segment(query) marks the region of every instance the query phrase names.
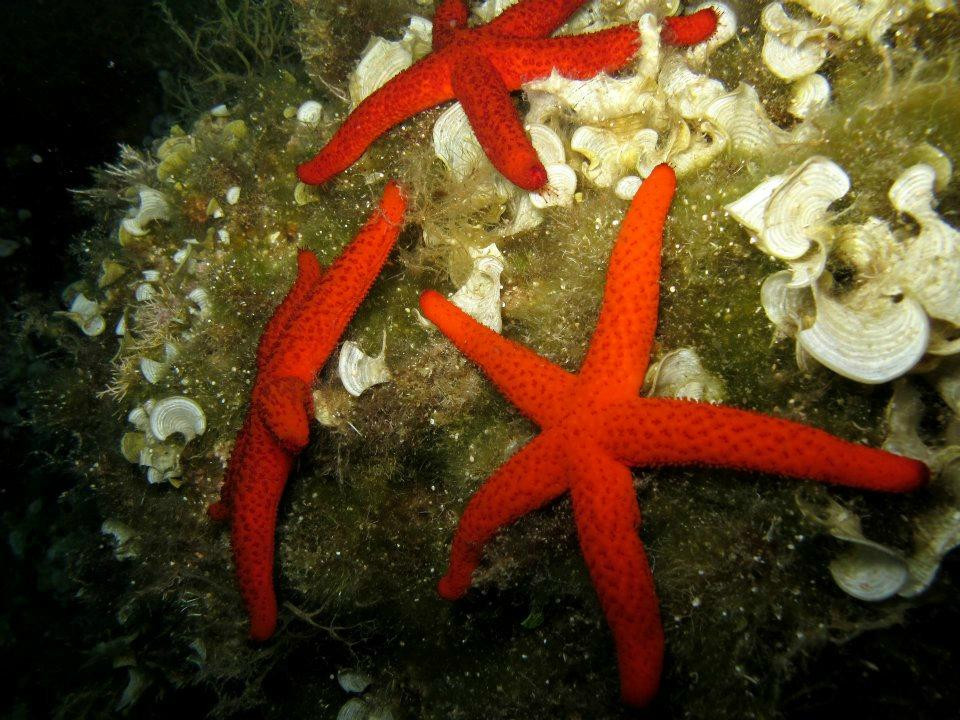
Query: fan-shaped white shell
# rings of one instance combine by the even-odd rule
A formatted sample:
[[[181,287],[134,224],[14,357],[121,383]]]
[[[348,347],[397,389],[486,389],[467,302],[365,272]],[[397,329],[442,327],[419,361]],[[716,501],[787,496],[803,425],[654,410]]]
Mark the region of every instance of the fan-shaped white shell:
[[[505,259],[495,244],[491,244],[481,249],[470,248],[470,253],[473,259],[473,268],[465,283],[450,297],[451,302],[480,323],[499,333],[502,329],[500,285],[500,276],[505,266]]]
[[[232,186],[226,191],[225,196],[226,201],[231,205],[235,205],[239,201],[241,193],[241,188],[238,186]]]
[[[364,99],[413,63],[412,53],[401,41],[393,42],[374,35],[368,43],[355,70],[350,76],[349,91],[352,102],[356,106]]]
[[[139,192],[139,207],[132,210],[128,217],[122,221],[123,229],[132,235],[139,236],[145,235],[149,232],[146,226],[153,222],[169,220],[170,216],[170,206],[162,192],[144,186]]]
[[[175,433],[180,433],[184,438],[186,442],[190,442],[193,438],[204,433],[206,428],[206,419],[203,411],[199,404],[189,398],[182,396],[172,396],[159,400],[150,411],[149,417],[151,434],[162,442]]]
[[[532,123],[524,126],[529,135],[531,142],[541,161],[545,166],[553,164],[561,164],[565,162],[566,158],[564,143],[563,139],[551,128],[543,124]]]
[[[367,389],[377,384],[387,382],[392,378],[385,361],[385,354],[386,336],[384,332],[383,342],[380,353],[374,357],[365,354],[355,342],[349,340],[344,342],[341,347],[338,360],[338,373],[344,388],[353,396],[358,397]]]
[[[774,149],[778,145],[802,141],[807,129],[800,125],[793,134],[776,126],[768,117],[754,88],[750,84],[742,83],[736,90],[719,96],[707,105],[702,116],[710,120],[729,135],[734,148],[749,154],[757,154]]]
[[[677,108],[683,118],[698,119],[705,116],[708,108],[712,102],[725,95],[727,91],[720,81],[703,74],[696,73],[687,66],[679,54],[672,54],[667,56],[661,69],[658,82],[661,90],[669,99],[670,103]]]
[[[100,304],[88,298],[82,293],[78,293],[72,302],[69,310],[64,314],[76,324],[86,336],[98,336],[105,330],[106,324],[105,320],[100,313]]]
[[[764,216],[764,229],[760,237],[765,250],[773,256],[787,260],[795,260],[807,252],[813,239],[811,233],[825,222],[829,205],[846,194],[850,187],[849,178],[840,166],[827,158],[816,156],[804,162],[772,195]]]
[[[571,80],[554,71],[550,76],[544,79],[525,84],[523,89],[537,96],[548,94],[570,109],[578,121],[584,123],[598,123],[618,117],[641,112],[654,112],[663,105],[651,91],[652,87],[648,79],[638,75],[629,75],[622,78],[614,78],[602,72],[586,80]],[[547,102],[541,97],[540,104]]]
[[[866,298],[857,308],[832,298],[815,285],[813,289],[817,312],[815,321],[811,327],[800,331],[797,336],[799,344],[819,362],[845,377],[861,382],[871,384],[886,382],[909,371],[921,358],[927,345],[929,334],[929,322],[922,306],[911,298],[905,297],[896,303],[893,298],[876,295]]]
[[[461,104],[456,102],[443,112],[437,120],[433,129],[433,141],[435,154],[441,159],[456,180],[462,181],[469,177],[484,159],[484,153],[474,134]]]
[[[791,337],[795,334],[801,323],[802,313],[807,293],[804,289],[791,286],[792,272],[787,269],[767,276],[762,283],[760,292],[761,304],[768,318],[783,335]]]
[[[199,287],[188,293],[187,298],[193,302],[197,306],[195,312],[201,317],[206,317],[209,313],[212,305],[209,294],[205,288]]]
[[[793,85],[789,105],[789,110],[796,118],[805,119],[829,105],[831,94],[830,82],[822,75],[814,73],[803,77]]]
[[[157,361],[143,356],[140,360],[139,365],[142,375],[149,383],[154,384],[158,382],[164,375],[169,366],[168,363]]]
[[[763,62],[772,73],[783,80],[794,81],[816,72],[826,60],[827,53],[825,43],[821,40],[806,41],[796,46],[785,43],[776,34],[769,32],[765,36],[762,51]]]

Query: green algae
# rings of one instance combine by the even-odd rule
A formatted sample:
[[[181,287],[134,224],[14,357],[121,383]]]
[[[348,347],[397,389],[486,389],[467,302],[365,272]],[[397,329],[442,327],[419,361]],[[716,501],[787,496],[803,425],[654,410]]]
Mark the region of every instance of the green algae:
[[[450,293],[464,276],[466,248],[488,244],[495,222],[466,190],[450,185],[429,144],[436,110],[404,122],[313,203],[295,204],[293,168],[337,126],[331,118],[319,131],[305,128],[283,110],[325,91],[285,72],[269,70],[248,76],[226,120],[205,114],[188,130],[193,148],[158,173],[175,209],[150,235],[121,246],[115,236],[124,203],[103,205],[101,226],[75,242],[78,271],[92,297],[105,258],[129,268],[127,276],[102,292],[109,327],[131,304],[130,293],[142,270],[160,270],[162,304],[128,311],[135,338],[118,354],[114,338],[81,339],[72,327],[47,319],[30,331],[57,347],[63,361],[34,391],[37,420],[55,435],[82,439],[62,454],[84,478],[75,492],[94,495],[100,514],[133,528],[140,553],[118,563],[130,583],[114,601],[115,635],[130,635],[127,651],[154,688],[202,688],[221,717],[252,708],[267,715],[334,714],[349,697],[332,678],[340,668],[363,668],[374,677],[369,701],[405,718],[630,717],[619,704],[614,649],[579,553],[568,499],[521,520],[491,543],[468,598],[445,604],[434,593],[462,507],[487,476],[532,436],[534,430],[438,333],[416,321],[416,297],[426,286]],[[655,354],[691,346],[726,385],[728,403],[806,422],[874,446],[881,441],[888,389],[859,386],[822,370],[798,370],[790,343],[776,343],[759,303],[759,285],[775,268],[722,209],[765,177],[816,153],[829,154],[846,169],[858,191],[847,212],[854,222],[886,211],[886,189],[912,148],[924,140],[959,158],[957,47],[951,45],[929,62],[909,46],[897,49],[890,88],[874,50],[860,47],[828,67],[837,102],[817,120],[822,136],[808,146],[785,148],[760,159],[727,153],[701,173],[682,179],[665,232],[661,308]],[[796,508],[797,483],[720,470],[638,470],[635,475],[668,645],[658,709],[666,716],[769,717],[796,709],[790,687],[814,668],[822,649],[869,628],[898,624],[911,604],[901,600],[870,608],[852,601],[834,586],[825,569],[832,550]],[[310,248],[326,263],[336,256],[372,208],[386,177],[404,177],[412,189],[411,224],[345,336],[373,352],[385,330],[392,381],[351,400],[329,368],[320,375],[317,400],[329,415],[297,462],[281,506],[277,543],[277,589],[282,608],[278,637],[262,648],[248,644],[242,606],[235,588],[226,531],[211,524],[203,512],[218,490],[229,448],[245,412],[259,330],[293,280],[297,248]],[[497,242],[509,260],[503,276],[504,333],[572,371],[582,358],[598,312],[606,261],[626,204],[597,189],[584,188],[576,205],[550,213],[541,227]],[[188,446],[183,487],[147,486],[142,471],[119,456],[128,408],[168,394],[188,394],[206,410],[209,430]],[[348,8],[319,3],[299,11],[308,76],[341,86],[368,34],[402,24],[401,13],[417,4],[354,3]],[[728,83],[755,81],[775,120],[783,116],[784,95],[758,68],[759,35],[755,31],[716,55],[716,74]],[[923,500],[829,491],[869,515],[883,540],[905,542],[901,517]],[[169,339],[181,350],[171,372],[152,386],[137,375],[136,358],[156,355]],[[183,298],[193,287],[204,287],[213,299],[209,315],[195,318]],[[179,271],[173,256],[187,238],[196,238],[190,272]],[[205,211],[215,197],[225,213],[218,221]],[[232,185],[243,189],[235,207],[223,200]],[[956,189],[942,197],[943,208],[956,208]]]

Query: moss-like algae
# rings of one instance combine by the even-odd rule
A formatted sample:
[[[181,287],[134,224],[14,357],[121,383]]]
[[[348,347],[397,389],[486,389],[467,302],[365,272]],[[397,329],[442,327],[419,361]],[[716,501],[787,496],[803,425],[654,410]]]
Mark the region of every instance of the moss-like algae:
[[[117,202],[101,191],[103,224],[75,242],[80,275],[94,295],[101,262],[108,257],[130,269],[123,279],[100,294],[111,322],[127,307],[135,340],[151,328],[152,344],[128,345],[119,358],[109,334],[87,340],[62,321],[44,320],[30,331],[56,347],[63,362],[33,386],[34,417],[55,437],[77,439],[60,453],[83,478],[73,494],[94,496],[101,514],[133,528],[138,553],[119,564],[129,582],[113,600],[114,632],[146,684],[141,706],[169,690],[191,688],[221,717],[253,708],[264,716],[333,716],[348,696],[332,679],[339,667],[364,668],[375,678],[367,699],[403,718],[631,717],[620,704],[613,645],[581,560],[568,499],[523,519],[492,542],[468,598],[451,605],[434,594],[460,511],[481,482],[534,431],[444,339],[415,320],[416,297],[425,286],[448,292],[462,276],[466,247],[487,244],[494,223],[466,188],[451,186],[429,145],[436,110],[411,119],[375,145],[359,163],[305,206],[293,202],[293,168],[336,128],[330,116],[314,131],[284,113],[318,91],[286,71],[268,69],[248,78],[226,120],[206,114],[189,130],[193,151],[160,178],[173,207],[171,219],[123,247],[116,242]],[[775,343],[759,303],[759,284],[774,268],[722,208],[769,175],[814,153],[829,154],[847,170],[857,191],[847,211],[854,221],[885,211],[886,188],[918,141],[933,142],[952,158],[960,157],[957,20],[902,25],[912,40],[895,50],[892,81],[871,48],[856,48],[828,65],[836,103],[817,120],[823,138],[758,159],[726,154],[703,172],[682,180],[666,229],[657,353],[689,345],[726,384],[729,403],[809,423],[875,446],[882,438],[887,388],[865,388],[823,370],[800,372],[788,343]],[[825,570],[832,549],[796,510],[797,483],[727,471],[640,469],[635,474],[668,645],[662,688],[653,712],[666,717],[801,717],[810,690],[791,696],[807,674],[823,683],[815,662],[828,644],[903,621],[907,600],[867,608],[839,592]],[[392,381],[351,400],[328,368],[317,385],[333,420],[314,431],[292,474],[280,511],[277,550],[280,631],[267,646],[251,646],[232,572],[227,534],[207,519],[204,508],[216,495],[229,449],[245,410],[258,332],[292,280],[296,248],[308,247],[329,263],[371,210],[386,176],[405,179],[412,194],[411,224],[346,334],[373,352],[385,330]],[[570,370],[577,367],[596,319],[606,263],[625,203],[587,187],[574,207],[552,211],[538,229],[498,241],[509,261],[504,276],[504,333]],[[188,394],[207,411],[208,431],[187,446],[183,487],[152,486],[118,452],[127,410],[143,400],[171,394]],[[368,33],[396,26],[413,3],[296,4],[310,77],[340,87]],[[714,73],[732,86],[740,78],[757,83],[774,119],[785,117],[783,92],[759,71],[759,34],[751,31],[716,55]],[[905,542],[901,516],[923,500],[830,490],[866,514],[878,539]],[[161,351],[165,339],[178,343],[181,352],[168,375],[152,386],[137,375],[135,358]],[[147,269],[160,270],[163,305],[151,317],[131,304],[131,288]],[[209,316],[192,317],[182,297],[193,287],[206,287],[213,301]],[[186,238],[197,238],[190,272],[178,270],[173,256]],[[956,218],[956,189],[942,197],[944,216]],[[219,198],[226,215],[218,221],[205,212],[210,198]],[[111,563],[104,542],[86,562]],[[231,186],[243,189],[237,206],[222,201]],[[147,161],[140,181],[156,184]],[[929,35],[941,38],[935,53],[926,43]]]

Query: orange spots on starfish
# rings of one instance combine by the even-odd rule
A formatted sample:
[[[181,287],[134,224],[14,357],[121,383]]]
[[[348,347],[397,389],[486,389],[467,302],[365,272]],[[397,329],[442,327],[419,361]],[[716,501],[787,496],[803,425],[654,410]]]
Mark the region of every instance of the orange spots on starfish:
[[[639,707],[648,703],[658,691],[664,644],[652,574],[639,536],[641,517],[628,466],[701,465],[735,468],[887,492],[907,492],[925,484],[929,471],[923,463],[842,440],[812,427],[735,408],[683,400],[638,397],[656,327],[662,230],[675,189],[674,172],[662,164],[646,179],[630,205],[611,256],[599,319],[579,375],[571,374],[481,325],[438,294],[429,290],[421,296],[421,311],[543,432],[514,455],[484,483],[466,506],[453,539],[449,568],[437,587],[442,597],[453,600],[466,593],[486,543],[502,527],[569,490],[582,552],[615,642],[623,701]]]
[[[387,185],[380,203],[355,238],[325,272],[312,252],[301,251],[298,256],[298,274],[293,286],[267,323],[260,340],[257,356],[258,373],[251,392],[249,409],[230,456],[219,501],[210,506],[207,513],[215,520],[231,519],[231,542],[240,590],[250,618],[250,637],[260,642],[273,635],[278,615],[273,583],[274,546],[277,508],[295,456],[308,444],[309,418],[313,411],[310,387],[318,370],[324,365],[346,326],[382,268],[402,226],[407,201],[393,181]]]
[[[526,82],[547,76],[554,70],[569,78],[583,79],[622,68],[634,55],[640,44],[638,29],[630,24],[589,34],[549,38],[586,0],[521,0],[483,27],[467,28],[467,7],[463,0],[442,0],[434,16],[433,52],[390,80],[359,104],[316,156],[296,168],[301,182],[321,185],[353,164],[379,136],[406,118],[450,99],[460,99],[471,125],[491,163],[508,179],[527,190],[540,190],[548,179],[508,94]],[[707,39],[715,31],[717,18],[714,10],[706,9],[686,17],[669,18],[665,23],[662,37],[667,44],[692,45]]]

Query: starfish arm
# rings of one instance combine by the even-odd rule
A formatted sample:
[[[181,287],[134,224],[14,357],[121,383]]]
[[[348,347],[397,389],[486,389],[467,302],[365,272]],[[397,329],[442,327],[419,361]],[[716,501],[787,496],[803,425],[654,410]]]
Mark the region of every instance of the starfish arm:
[[[638,532],[641,518],[630,471],[607,455],[591,441],[573,437],[565,445],[571,475],[570,482],[574,516],[582,552],[616,645],[623,702],[636,706],[646,705],[657,693],[662,666],[664,641],[652,573]]]
[[[697,464],[742,469],[884,492],[909,492],[925,484],[930,472],[923,463],[884,451],[849,442],[818,429],[787,420],[720,405],[662,398],[638,398],[610,407],[605,425],[609,430],[605,443],[617,448],[617,455],[630,465]]]
[[[505,36],[520,38],[539,38],[549,36],[559,27],[577,10],[584,4],[585,0],[525,0],[506,9],[497,17],[478,30],[482,34]]]
[[[262,370],[274,377],[295,377],[308,384],[312,383],[315,374],[324,364],[336,345],[340,336],[381,270],[401,230],[407,201],[396,183],[392,181],[386,185],[381,201],[353,240],[329,267],[308,298],[303,301],[283,336],[283,352],[276,352]]]
[[[675,189],[676,181],[674,172],[668,165],[662,164],[655,168],[636,193],[625,216],[610,258],[599,319],[580,372],[582,386],[588,394],[603,393],[609,395],[636,395],[643,381],[656,328],[663,228]]]
[[[470,587],[472,574],[478,565],[484,547],[500,528],[554,499],[566,490],[559,436],[548,431],[538,436],[516,453],[493,474],[472,497],[462,515],[453,540],[448,570],[438,584],[438,593],[447,600],[454,600],[463,596]]]
[[[265,380],[257,387],[252,404],[253,411],[259,413],[265,425],[283,449],[291,453],[297,453],[307,445],[309,438],[309,427],[308,414],[312,412],[312,399],[309,386],[299,379],[292,377],[278,377]]]
[[[427,56],[394,77],[364,100],[354,109],[328,142],[312,159],[298,166],[297,171],[300,180],[306,184],[317,185],[323,183],[352,165],[378,137],[395,125],[413,115],[453,98],[450,82],[450,65],[448,55],[441,51]]]
[[[697,44],[709,38],[716,30],[718,19],[717,12],[712,8],[705,8],[689,15],[669,17],[665,19],[661,35],[663,42],[670,45],[679,46],[687,46]]]
[[[633,26],[624,25],[582,35],[540,39],[522,39],[491,37],[484,42],[484,52],[496,68],[506,87],[511,90],[519,89],[523,83],[548,76],[554,70],[565,77],[573,79],[587,79],[601,72],[612,72],[626,65],[640,46],[639,31]]]
[[[435,51],[441,49],[450,43],[455,36],[455,30],[465,28],[468,20],[468,9],[463,0],[442,0],[435,12],[433,18],[433,25],[432,46]]]
[[[464,53],[454,67],[451,80],[454,93],[461,103],[475,135],[487,157],[502,175],[521,188],[532,192],[541,188],[547,183],[547,173],[523,127],[509,94],[491,62],[480,53]]]
[[[435,291],[425,291],[419,300],[422,313],[443,332],[466,357],[478,365],[505,397],[525,415],[541,427],[547,428],[560,422],[566,415],[566,399],[573,389],[574,377],[562,369],[524,347],[505,338],[479,323]]]
[[[315,254],[306,250],[300,250],[297,257],[298,269],[297,276],[289,292],[266,323],[258,346],[257,364],[260,368],[275,351],[279,340],[291,319],[296,313],[303,302],[310,294],[322,276],[322,270]]]
[[[243,430],[247,435],[246,452],[236,459],[231,455],[230,465],[235,474],[232,492],[231,539],[238,582],[250,621],[250,638],[263,642],[272,635],[276,626],[277,608],[273,585],[273,570],[277,507],[292,464],[292,456],[277,443],[262,422],[253,416]]]

